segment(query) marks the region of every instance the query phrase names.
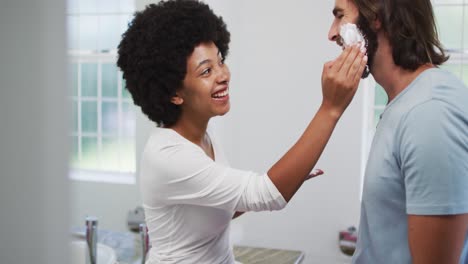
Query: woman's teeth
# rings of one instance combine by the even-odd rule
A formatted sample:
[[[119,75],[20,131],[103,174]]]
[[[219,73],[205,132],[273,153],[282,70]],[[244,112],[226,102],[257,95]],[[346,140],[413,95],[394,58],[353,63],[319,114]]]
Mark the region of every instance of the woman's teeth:
[[[220,92],[213,94],[213,96],[211,97],[217,98],[221,98],[227,96],[229,92],[227,88],[226,90],[224,90]]]

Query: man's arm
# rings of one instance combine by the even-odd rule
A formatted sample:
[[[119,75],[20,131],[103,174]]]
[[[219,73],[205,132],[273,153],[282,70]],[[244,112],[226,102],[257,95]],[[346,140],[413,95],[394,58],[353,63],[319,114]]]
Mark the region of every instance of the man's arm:
[[[408,215],[408,238],[413,264],[458,264],[463,249],[464,243],[468,230],[468,214],[461,214],[459,215],[425,216],[415,215]]]

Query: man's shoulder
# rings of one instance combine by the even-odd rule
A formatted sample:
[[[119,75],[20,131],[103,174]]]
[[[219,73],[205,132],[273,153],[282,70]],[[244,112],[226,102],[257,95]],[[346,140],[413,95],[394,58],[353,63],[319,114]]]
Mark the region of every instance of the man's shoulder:
[[[463,94],[468,95],[468,89],[462,80],[457,76],[455,74],[444,69],[436,68],[432,68],[425,76],[425,80],[424,84],[431,90],[431,94],[434,99],[439,99],[438,96],[450,95],[454,95]]]
[[[458,105],[461,107],[457,110],[468,111],[468,87],[454,74],[446,70],[438,68],[432,68],[422,73],[408,89],[399,104],[404,116],[416,108],[425,107],[429,107],[433,105],[443,105],[447,108]]]

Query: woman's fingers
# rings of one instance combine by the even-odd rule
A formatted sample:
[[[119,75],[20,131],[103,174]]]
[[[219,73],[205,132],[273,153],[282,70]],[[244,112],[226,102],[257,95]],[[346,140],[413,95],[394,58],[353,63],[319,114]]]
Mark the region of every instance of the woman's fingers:
[[[314,169],[306,178],[305,180],[309,180],[310,179],[318,176],[324,174],[324,172],[320,169]]]
[[[353,77],[352,75],[353,81],[358,84],[361,78],[365,68],[366,68],[368,60],[368,56],[366,55],[364,55],[364,56],[361,60],[357,67],[357,69]]]
[[[340,72],[343,66],[343,64],[347,59],[349,55],[352,51],[352,48],[345,48],[341,54],[340,54],[338,58],[333,61],[333,64],[331,68],[336,72]]]
[[[357,70],[352,67],[355,65],[356,60],[358,60],[360,55],[362,55],[362,54],[359,47],[355,45],[350,48],[347,48],[350,50],[348,55],[343,64],[339,72],[348,78],[350,77],[350,73],[355,71]]]
[[[349,84],[354,84],[354,78],[357,73],[361,68],[361,63],[364,56],[364,52],[360,50],[360,45],[355,45],[345,49],[336,60],[327,63],[324,67],[324,73],[326,73],[327,77],[334,79],[340,82],[346,82]]]
[[[322,104],[332,111],[341,114],[347,107],[354,96],[358,86],[360,78],[364,69],[366,62],[364,62],[365,56],[358,46],[353,46],[345,49],[336,60],[325,64],[322,75],[322,86],[323,100]]]

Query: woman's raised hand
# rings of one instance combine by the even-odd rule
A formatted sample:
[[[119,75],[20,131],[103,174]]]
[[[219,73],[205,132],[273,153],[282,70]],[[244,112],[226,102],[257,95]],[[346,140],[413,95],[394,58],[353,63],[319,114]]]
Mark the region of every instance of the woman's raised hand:
[[[360,49],[360,45],[359,44],[346,48],[344,50],[336,60],[326,63],[324,66],[322,74],[322,90],[323,96],[322,107],[330,111],[334,115],[339,118],[352,100],[356,92],[363,72],[366,66],[368,58]]]

